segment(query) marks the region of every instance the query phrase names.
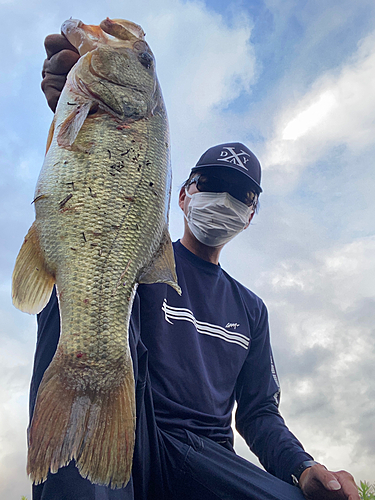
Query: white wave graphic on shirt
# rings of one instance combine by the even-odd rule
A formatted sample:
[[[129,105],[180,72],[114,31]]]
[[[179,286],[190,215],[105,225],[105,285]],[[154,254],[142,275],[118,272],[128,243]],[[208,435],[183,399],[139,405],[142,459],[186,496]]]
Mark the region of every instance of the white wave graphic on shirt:
[[[173,324],[172,320],[179,320],[191,322],[195,327],[198,333],[218,338],[227,342],[236,344],[246,349],[249,347],[249,339],[245,336],[237,332],[231,332],[220,326],[211,324],[206,322],[198,321],[190,310],[186,308],[181,308],[170,306],[167,303],[166,299],[164,299],[162,309],[165,315],[165,319],[168,323]]]

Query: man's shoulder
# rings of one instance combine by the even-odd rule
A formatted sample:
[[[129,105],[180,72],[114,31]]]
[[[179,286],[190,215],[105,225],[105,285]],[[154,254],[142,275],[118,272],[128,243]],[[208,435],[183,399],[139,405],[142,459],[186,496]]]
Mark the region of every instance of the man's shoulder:
[[[228,281],[232,284],[232,286],[236,288],[243,299],[248,303],[250,303],[257,307],[261,308],[265,307],[263,300],[255,293],[250,289],[244,285],[239,281],[231,276],[228,272],[222,269],[223,274]]]

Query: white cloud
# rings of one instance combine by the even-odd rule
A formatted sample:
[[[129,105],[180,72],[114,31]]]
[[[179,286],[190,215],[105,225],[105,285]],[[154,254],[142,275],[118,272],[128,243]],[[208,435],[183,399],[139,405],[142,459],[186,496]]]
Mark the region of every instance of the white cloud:
[[[157,69],[168,111],[173,146],[172,151],[173,158],[174,178],[177,184],[181,183],[187,175],[190,168],[198,159],[202,152],[213,144],[226,141],[233,136],[230,130],[232,122],[224,119],[223,111],[229,103],[241,95],[250,91],[255,79],[255,69],[256,63],[253,46],[250,42],[252,24],[245,12],[238,12],[229,25],[224,17],[208,9],[202,2],[176,2],[173,8],[167,10],[161,9],[159,13],[153,12],[147,18],[149,40],[157,59]]]
[[[151,38],[159,39],[157,46],[158,53],[163,53],[163,59],[159,55],[158,71],[168,103],[169,113],[174,121],[186,121],[187,111],[190,121],[207,119],[209,113],[212,113],[215,106],[224,106],[237,97],[244,91],[249,91],[254,79],[254,67],[255,59],[253,50],[249,40],[251,32],[250,20],[245,16],[235,18],[230,27],[222,16],[207,9],[201,2],[181,2],[172,10],[155,15],[150,15],[148,20]]]
[[[326,91],[321,94],[315,102],[301,112],[287,124],[282,133],[282,140],[296,140],[321,123],[331,111],[334,106],[337,102],[332,92],[330,91]]]
[[[374,259],[375,251],[375,237],[368,238],[350,243],[341,248],[336,249],[325,257],[324,264],[323,273],[331,278],[332,288],[331,300],[334,300],[335,304],[343,310],[345,310],[353,305],[353,299],[360,300],[367,298],[375,298],[375,284],[373,278],[375,275],[375,263]]]
[[[26,473],[26,430],[28,423],[28,387],[31,376],[32,360],[32,354],[35,344],[35,318],[28,315],[22,315],[11,306],[10,289],[10,281],[0,285],[0,312],[1,322],[0,341],[1,345],[0,360],[0,439],[1,443],[0,454],[0,497],[12,500],[19,500],[23,494],[30,499],[30,483]]]
[[[375,237],[369,237],[347,244],[334,246],[328,249],[318,250],[310,260],[310,267],[306,267],[305,261],[302,266],[296,266],[296,255],[291,256],[289,260],[279,262],[273,269],[268,271],[260,278],[259,283],[264,281],[271,285],[275,293],[288,289],[298,293],[313,293],[320,287],[328,296],[330,301],[343,311],[353,305],[353,299],[360,300],[367,298],[375,298],[375,284],[373,278],[375,274]]]
[[[264,289],[272,319],[271,323],[277,364],[280,368],[282,387],[286,396],[283,400],[282,409],[291,428],[318,460],[326,459],[327,466],[348,468],[359,479],[371,479],[372,470],[369,449],[362,445],[374,439],[373,427],[359,424],[367,420],[367,413],[375,410],[375,405],[371,397],[375,360],[374,322],[375,316],[375,285],[373,279],[375,272],[375,263],[373,257],[375,249],[375,237],[370,237],[342,245],[335,244],[328,248],[316,250],[308,262],[298,260],[298,255],[294,255],[275,264],[257,280],[256,287]]]
[[[267,144],[267,151],[263,158],[264,168],[283,172],[285,181],[290,186],[296,182],[302,170],[323,157],[329,149],[339,145],[344,145],[354,154],[373,145],[373,139],[375,132],[375,123],[373,119],[375,111],[375,89],[373,83],[375,76],[375,32],[359,42],[358,51],[348,59],[339,72],[336,68],[318,77],[306,94],[295,103],[287,102],[287,107],[280,113],[276,125],[273,139]]]

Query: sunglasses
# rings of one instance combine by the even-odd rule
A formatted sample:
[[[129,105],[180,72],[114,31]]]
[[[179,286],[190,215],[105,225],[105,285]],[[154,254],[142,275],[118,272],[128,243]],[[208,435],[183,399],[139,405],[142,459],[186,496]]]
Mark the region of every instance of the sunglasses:
[[[218,193],[222,192],[226,192],[249,207],[256,206],[258,198],[258,195],[247,186],[242,185],[237,182],[235,182],[210,174],[201,174],[199,173],[189,180],[186,186],[188,188],[191,184],[195,183],[199,192],[214,192]]]

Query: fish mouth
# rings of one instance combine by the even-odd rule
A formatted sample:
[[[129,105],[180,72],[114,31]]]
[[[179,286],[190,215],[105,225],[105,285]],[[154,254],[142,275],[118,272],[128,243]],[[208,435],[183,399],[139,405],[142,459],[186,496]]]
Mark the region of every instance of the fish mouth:
[[[85,24],[80,20],[71,18],[62,23],[61,32],[78,51],[81,56],[96,49],[99,44],[106,44],[114,46],[120,44],[123,46],[129,42],[129,48],[136,42],[144,40],[145,34],[142,28],[138,25],[130,21],[119,19],[112,20],[108,18],[101,22],[99,26]]]

